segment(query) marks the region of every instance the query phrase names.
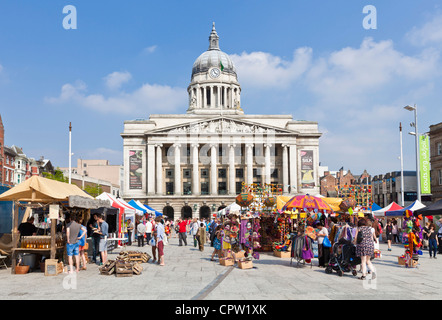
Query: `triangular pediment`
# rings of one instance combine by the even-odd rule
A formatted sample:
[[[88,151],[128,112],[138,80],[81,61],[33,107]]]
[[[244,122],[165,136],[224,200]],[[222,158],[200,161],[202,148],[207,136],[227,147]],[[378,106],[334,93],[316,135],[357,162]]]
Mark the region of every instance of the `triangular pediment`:
[[[181,124],[167,127],[159,128],[148,132],[148,134],[162,134],[166,133],[181,134],[217,134],[222,133],[245,134],[268,134],[299,133],[292,130],[289,130],[263,124],[240,119],[235,119],[233,118],[220,116],[214,118],[195,121]]]

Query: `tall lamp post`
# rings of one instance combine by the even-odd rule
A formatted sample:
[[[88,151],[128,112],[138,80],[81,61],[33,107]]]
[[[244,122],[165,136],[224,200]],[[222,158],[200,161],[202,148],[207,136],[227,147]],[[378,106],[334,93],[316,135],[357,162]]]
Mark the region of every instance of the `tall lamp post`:
[[[417,200],[421,201],[421,197],[420,178],[420,163],[419,159],[420,155],[419,150],[419,138],[417,120],[417,106],[415,105],[412,107],[408,105],[403,108],[409,111],[414,111],[414,115],[415,119],[414,123],[410,124],[415,127],[415,133],[414,131],[415,139],[416,159],[416,168],[417,188]]]
[[[402,133],[402,127],[401,122],[399,127],[400,131],[400,151],[401,169],[401,206],[405,207],[404,206],[404,184],[403,165],[403,152]]]

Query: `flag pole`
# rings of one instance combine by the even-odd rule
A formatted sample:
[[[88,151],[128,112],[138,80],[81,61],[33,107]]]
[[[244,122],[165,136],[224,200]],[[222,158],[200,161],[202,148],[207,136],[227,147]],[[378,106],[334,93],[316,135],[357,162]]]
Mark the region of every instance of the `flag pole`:
[[[72,174],[71,165],[71,155],[72,157],[71,148],[71,140],[72,126],[70,121],[69,126],[69,184],[71,184],[71,172]]]

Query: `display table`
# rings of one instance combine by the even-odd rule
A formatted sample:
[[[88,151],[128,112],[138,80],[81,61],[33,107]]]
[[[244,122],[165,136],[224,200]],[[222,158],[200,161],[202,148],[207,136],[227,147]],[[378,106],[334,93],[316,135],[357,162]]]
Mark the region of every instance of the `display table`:
[[[22,253],[41,254],[41,255],[46,254],[50,255],[51,253],[51,248],[37,249],[39,248],[12,248],[12,257],[15,257],[12,259],[11,268],[11,273],[15,275],[16,259],[17,255]],[[61,251],[63,251],[65,247],[63,246],[58,246],[60,247],[56,247],[55,252],[56,250],[56,254]]]
[[[114,243],[111,245],[110,246],[108,242],[108,251],[109,253],[113,253],[113,249],[114,250],[118,247],[117,242],[120,241],[124,241],[123,247],[126,247],[126,243],[125,241],[129,239],[127,238],[107,238],[107,241],[111,241]]]

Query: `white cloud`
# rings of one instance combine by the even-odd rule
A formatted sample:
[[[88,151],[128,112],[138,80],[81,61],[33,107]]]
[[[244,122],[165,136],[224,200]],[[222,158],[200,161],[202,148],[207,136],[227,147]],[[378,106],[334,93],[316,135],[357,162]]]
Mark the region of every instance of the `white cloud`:
[[[298,79],[310,67],[311,61],[312,49],[304,47],[294,51],[292,60],[284,60],[283,58],[264,52],[256,52],[248,53],[244,52],[239,55],[236,54],[230,55],[236,67],[241,83],[245,83],[250,86],[257,87],[286,88],[294,81]]]
[[[413,44],[419,46],[433,45],[435,44],[442,45],[442,14],[434,16],[432,20],[426,23],[420,27],[414,27],[411,31],[406,34],[406,38]]]
[[[149,54],[155,52],[158,46],[157,45],[153,45],[148,47],[147,47],[143,49],[143,53],[145,54]]]
[[[173,87],[155,84],[144,84],[139,88],[131,92],[118,91],[109,96],[98,93],[92,94],[86,94],[87,86],[83,81],[78,81],[74,84],[66,84],[62,86],[60,95],[57,97],[50,97],[45,99],[46,102],[53,104],[67,104],[74,103],[83,107],[105,113],[115,113],[131,115],[148,114],[154,112],[159,112],[163,113],[173,112],[187,102],[187,93],[185,89],[177,87]]]
[[[439,54],[436,50],[425,50],[418,56],[408,56],[394,49],[393,42],[389,40],[377,42],[370,38],[365,38],[359,48],[348,47],[332,53],[328,56],[319,59],[307,73],[306,82],[308,88],[323,100],[333,103],[340,103],[346,105],[359,102],[374,92],[382,91],[388,86],[398,82],[407,83],[424,80],[437,74]]]
[[[112,90],[120,89],[122,85],[132,79],[132,75],[128,72],[127,71],[125,72],[114,72],[104,77],[105,83],[108,88]]]

